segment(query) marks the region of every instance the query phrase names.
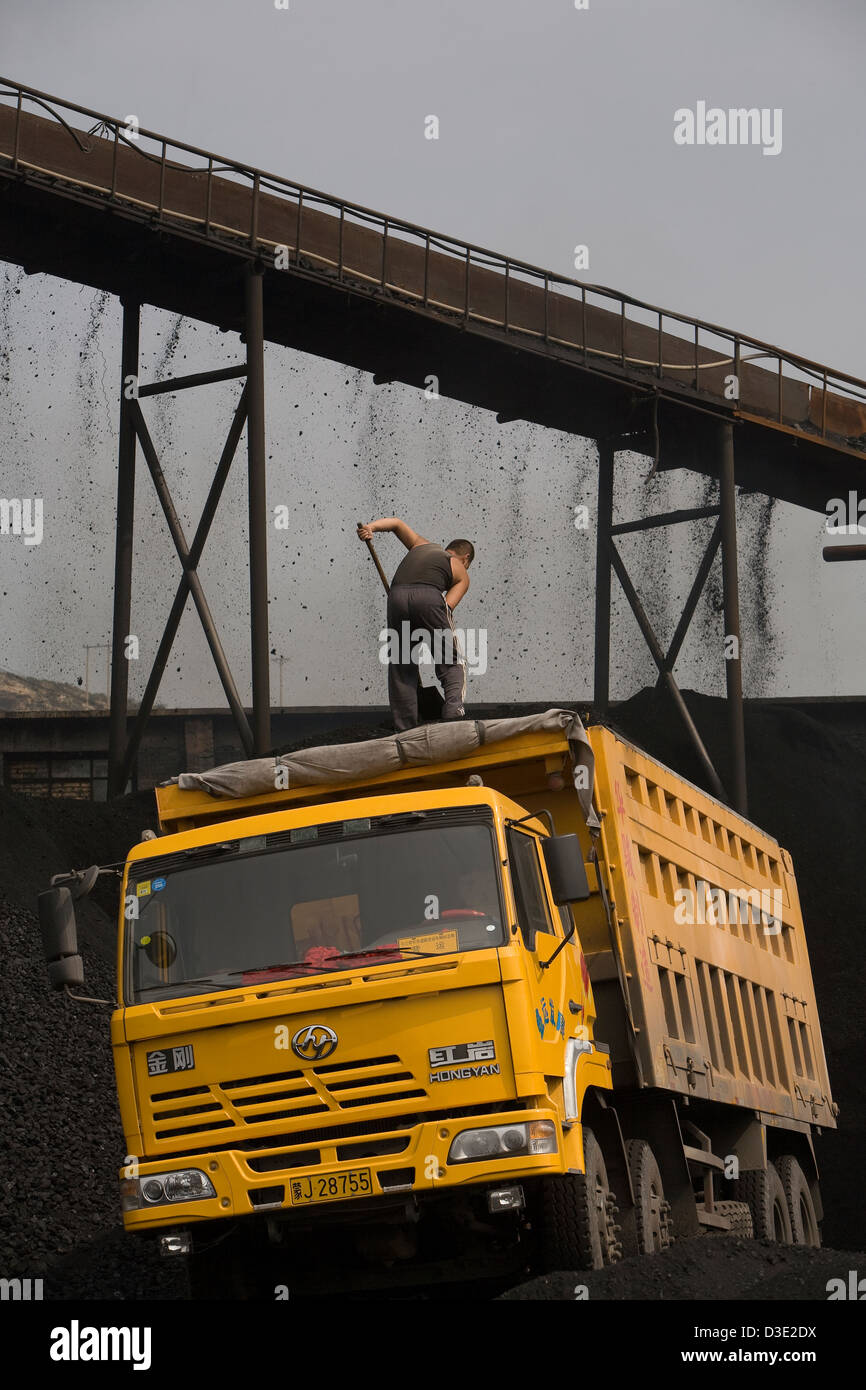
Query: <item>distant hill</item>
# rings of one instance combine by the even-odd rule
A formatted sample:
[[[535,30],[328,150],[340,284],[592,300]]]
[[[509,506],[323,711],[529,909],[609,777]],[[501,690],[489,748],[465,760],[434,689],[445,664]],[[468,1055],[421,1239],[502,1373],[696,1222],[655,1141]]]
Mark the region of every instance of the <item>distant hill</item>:
[[[109,701],[104,694],[91,693],[88,700],[83,687],[48,680],[24,677],[10,672],[0,671],[0,712],[26,712],[81,711],[89,709],[107,710]]]

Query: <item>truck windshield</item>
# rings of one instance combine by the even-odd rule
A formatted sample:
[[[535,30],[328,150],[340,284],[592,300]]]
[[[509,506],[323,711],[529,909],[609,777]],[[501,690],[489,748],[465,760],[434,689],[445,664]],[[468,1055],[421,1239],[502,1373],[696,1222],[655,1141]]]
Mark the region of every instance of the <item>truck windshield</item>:
[[[344,971],[432,954],[472,951],[500,945],[504,939],[498,863],[492,826],[483,823],[423,825],[354,835],[352,829],[370,822],[351,822],[241,839],[131,865],[127,890],[126,995],[128,1002],[143,1002],[335,971]]]

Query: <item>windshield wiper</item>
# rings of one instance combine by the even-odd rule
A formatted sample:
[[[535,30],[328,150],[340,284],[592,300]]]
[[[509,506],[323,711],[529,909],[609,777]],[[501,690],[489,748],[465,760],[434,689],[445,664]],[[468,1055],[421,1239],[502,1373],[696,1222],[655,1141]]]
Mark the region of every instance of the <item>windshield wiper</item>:
[[[393,955],[398,954],[425,957],[434,957],[442,953],[420,951],[414,948],[403,948],[396,944],[392,947],[388,946],[343,953],[328,959],[333,960],[340,960],[384,954]]]
[[[411,948],[402,948],[396,945],[392,947],[382,947],[330,955],[321,961],[300,961],[250,969],[243,972],[244,975],[273,973],[302,968],[318,971],[323,971],[333,968],[337,962],[357,958],[364,958],[377,955],[407,955],[427,957],[439,954],[420,951]]]
[[[268,973],[302,968],[315,969],[321,969],[320,963],[311,961],[296,961],[271,965],[264,967],[250,967],[240,972],[243,975]]]

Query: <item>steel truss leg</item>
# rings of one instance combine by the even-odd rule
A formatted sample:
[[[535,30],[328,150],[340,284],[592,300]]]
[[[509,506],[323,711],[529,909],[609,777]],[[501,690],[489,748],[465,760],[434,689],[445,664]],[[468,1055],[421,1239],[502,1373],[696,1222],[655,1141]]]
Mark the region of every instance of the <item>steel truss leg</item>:
[[[594,681],[594,708],[598,714],[604,715],[609,707],[611,600],[611,570],[614,469],[614,445],[612,439],[599,440],[599,473],[596,536],[596,583]]]
[[[715,795],[747,815],[747,798],[736,534],[733,427],[729,421],[719,424],[720,506],[672,512],[638,521],[613,526],[614,447],[611,438],[599,442],[598,526],[596,564],[595,657],[594,705],[597,715],[604,715],[609,705],[611,569],[615,572],[659,672],[658,683],[667,689],[681,717]],[[674,678],[673,669],[720,545],[722,552],[726,654],[726,679],[732,771],[732,795],[725,790]],[[719,518],[702,559],[667,653],[664,653],[618,551],[615,538],[619,534],[715,515]],[[734,650],[727,656],[727,648],[732,638]]]
[[[267,597],[263,366],[261,275],[257,276],[254,289],[247,288],[248,364],[138,386],[140,303],[124,300],[112,659],[109,742],[109,797],[120,794],[128,782],[189,594],[195,602],[246,756],[269,749],[269,706],[267,628]],[[257,403],[257,419],[250,422],[251,498],[262,504],[252,511],[251,584],[255,599],[253,607],[254,709],[258,698],[258,730],[254,738],[196,570],[254,397]],[[191,547],[186,539],[137,397],[167,393],[248,375],[250,362],[256,387],[244,386]],[[143,697],[127,739],[128,699],[128,664],[125,651],[131,616],[136,445],[140,443],[182,565],[182,574]],[[130,377],[136,381],[135,395],[128,391]],[[262,594],[264,598],[264,622],[262,628]]]
[[[121,368],[121,401],[119,435],[117,501],[109,725],[108,781],[107,796],[112,797],[122,794],[127,780],[122,771],[128,707],[128,662],[126,652],[126,639],[130,632],[131,611],[134,514],[136,434],[131,407],[136,403],[126,395],[128,377],[138,378],[140,306],[137,302],[123,300]]]
[[[197,568],[239,441],[246,419],[246,388],[244,388],[233,418],[228,437],[218,464],[189,554],[189,570],[184,569],[143,696],[133,722],[124,759],[123,776],[127,778],[136,758],[145,727],[153,706],[190,591],[189,571]],[[242,723],[237,727],[246,753],[252,749],[252,736],[244,713]]]
[[[248,412],[247,416],[251,653],[254,745],[257,756],[265,756],[271,748],[270,724],[268,586],[267,557],[268,518],[267,513],[264,385],[263,281],[263,273],[257,266],[248,272],[246,281],[245,326],[247,363]]]
[[[735,639],[734,650],[729,656],[726,651],[726,677],[732,770],[733,806],[742,814],[748,814],[741,653],[741,638],[739,604],[733,426],[726,421],[719,426],[719,462],[725,639]]]
[[[159,461],[138,402],[133,403],[133,415],[137,436],[151,474],[176,549],[182,564],[187,585],[192,596],[226,696],[248,756],[252,756],[252,741],[244,709],[231,672],[199,577],[191,559],[183,528],[175,508]]]
[[[727,794],[705,747],[672,672],[665,668],[665,656],[656,637],[648,617],[626,570],[623,561],[613,545],[611,551],[612,564],[651,653],[660,673],[660,680],[668,691],[683,721],[709,780],[714,794],[721,799],[728,800]]]

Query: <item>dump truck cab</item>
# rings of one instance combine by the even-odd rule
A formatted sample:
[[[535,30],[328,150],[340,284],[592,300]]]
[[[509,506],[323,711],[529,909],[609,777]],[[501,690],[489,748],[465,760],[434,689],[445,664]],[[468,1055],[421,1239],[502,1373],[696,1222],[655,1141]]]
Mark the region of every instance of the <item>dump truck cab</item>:
[[[299,1232],[316,1206],[334,1222],[358,1229],[385,1214],[403,1249],[429,1216],[466,1227],[525,1221],[526,1185],[540,1175],[584,1168],[579,1109],[587,1087],[611,1088],[610,1056],[593,1041],[594,1006],[588,972],[565,897],[590,893],[577,836],[551,837],[542,819],[490,787],[471,787],[358,798],[232,820],[143,842],[132,851],[126,869],[118,976],[122,990],[111,1029],[128,1158],[122,1183],[124,1220],[129,1230],[195,1234],[205,1224],[277,1215]]]

